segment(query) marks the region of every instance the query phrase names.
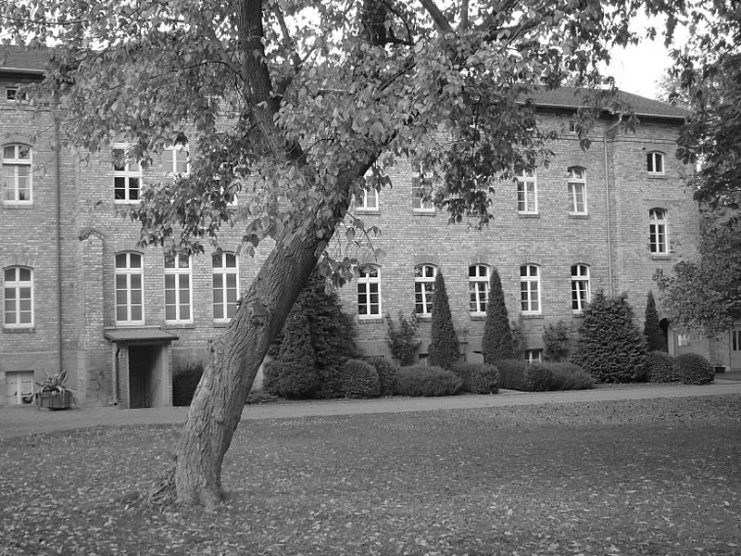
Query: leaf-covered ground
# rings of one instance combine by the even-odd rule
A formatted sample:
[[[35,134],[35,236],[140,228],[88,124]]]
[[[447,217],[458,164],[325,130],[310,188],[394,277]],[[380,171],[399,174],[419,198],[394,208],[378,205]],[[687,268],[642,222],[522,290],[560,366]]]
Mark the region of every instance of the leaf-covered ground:
[[[603,555],[634,554],[741,554],[741,395],[702,398],[609,402],[430,412],[254,421],[242,423],[224,464],[224,483],[230,499],[215,513],[189,508],[159,508],[146,505],[140,496],[152,486],[174,450],[180,428],[170,426],[99,428],[0,441],[0,554],[4,556],[56,554],[85,555],[231,555],[514,554]]]

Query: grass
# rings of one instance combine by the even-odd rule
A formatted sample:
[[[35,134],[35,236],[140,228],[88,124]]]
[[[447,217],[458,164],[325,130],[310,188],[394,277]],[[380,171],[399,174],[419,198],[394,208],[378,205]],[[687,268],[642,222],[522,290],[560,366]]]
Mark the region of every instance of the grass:
[[[101,428],[0,440],[0,554],[245,555],[270,554],[360,555],[609,554],[738,554],[741,550],[741,442],[741,395],[702,398],[608,402],[400,414],[270,420],[242,423],[225,460],[223,479],[230,498],[215,514],[192,508],[157,508],[145,504],[140,495],[154,483],[176,444],[179,428],[166,426]]]

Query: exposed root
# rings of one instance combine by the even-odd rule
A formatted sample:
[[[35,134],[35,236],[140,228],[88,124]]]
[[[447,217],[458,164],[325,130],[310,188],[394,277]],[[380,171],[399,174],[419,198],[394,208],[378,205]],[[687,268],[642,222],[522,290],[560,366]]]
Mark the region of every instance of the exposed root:
[[[157,506],[169,506],[174,504],[176,500],[175,477],[176,466],[174,462],[166,468],[150,490],[148,492],[145,498],[147,503]]]

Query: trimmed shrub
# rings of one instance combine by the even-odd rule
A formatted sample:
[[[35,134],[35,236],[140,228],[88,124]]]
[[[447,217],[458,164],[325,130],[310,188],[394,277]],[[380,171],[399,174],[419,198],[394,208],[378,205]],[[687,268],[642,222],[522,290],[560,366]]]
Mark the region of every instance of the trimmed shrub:
[[[715,378],[715,372],[713,367],[708,360],[699,354],[691,353],[686,353],[678,356],[674,359],[678,376],[683,384],[705,384],[713,382]]]
[[[551,390],[569,390],[590,389],[594,388],[594,379],[585,371],[576,365],[566,362],[552,362],[544,364],[550,371],[553,379]]]
[[[415,361],[417,352],[422,342],[416,339],[416,332],[418,323],[416,313],[412,312],[410,319],[406,319],[400,310],[398,317],[399,325],[396,326],[388,313],[386,317],[388,337],[388,344],[392,355],[399,363],[399,365],[404,366],[412,365]]]
[[[627,382],[638,382],[646,379],[648,372],[647,354],[644,341],[633,319],[633,312],[624,295],[606,299],[602,291],[598,291],[593,297],[592,301],[584,312],[584,317],[571,361],[585,370],[598,382],[618,383]]]
[[[666,351],[653,351],[648,353],[649,369],[648,381],[656,383],[662,383],[675,382],[679,380],[674,360]]]
[[[540,392],[551,390],[553,386],[554,382],[553,376],[550,369],[546,365],[538,364],[529,364],[524,367],[523,376],[527,391]]]
[[[452,372],[438,367],[430,366],[417,365],[413,366],[403,367],[399,370],[399,383],[397,391],[399,395],[418,397],[423,396],[425,397],[453,395],[459,392],[462,386],[462,379]]]
[[[343,368],[343,379],[342,383],[345,396],[351,398],[371,398],[380,396],[380,388],[379,377],[374,366],[364,361],[356,359],[349,359],[345,364]]]
[[[187,364],[184,369],[176,372],[173,376],[173,405],[178,406],[189,406],[191,402],[198,384],[204,372],[203,363],[197,362]]]
[[[429,346],[428,361],[431,366],[438,366],[448,370],[459,360],[460,356],[457,335],[455,331],[450,310],[448,297],[442,272],[439,269],[436,275],[434,288],[431,319],[431,341]]]
[[[374,367],[378,376],[381,396],[390,396],[396,394],[399,377],[399,367],[394,363],[381,356],[368,358],[366,361]]]
[[[546,361],[560,362],[568,359],[570,348],[570,339],[569,328],[562,320],[557,323],[549,325],[545,327],[542,335],[544,346],[543,356]]]
[[[505,359],[497,362],[497,368],[499,372],[499,384],[500,388],[525,391],[527,387],[524,378],[524,372],[525,368],[528,364],[526,361],[518,359]]]
[[[499,389],[499,376],[497,368],[493,365],[469,363],[457,363],[450,370],[462,379],[462,391],[477,394],[496,394]]]
[[[661,327],[659,318],[653,293],[650,290],[647,295],[647,300],[645,314],[645,320],[643,334],[648,351],[658,351],[667,352],[667,342],[663,331]]]
[[[482,352],[485,364],[495,364],[502,359],[510,359],[515,356],[514,351],[512,331],[510,327],[500,276],[496,269],[492,267],[484,330],[482,341]]]
[[[314,395],[319,384],[319,377],[315,364],[315,354],[312,346],[308,320],[304,313],[294,307],[288,317],[284,326],[284,333],[277,359],[265,365],[263,386],[264,390],[273,395],[289,398],[309,398]]]

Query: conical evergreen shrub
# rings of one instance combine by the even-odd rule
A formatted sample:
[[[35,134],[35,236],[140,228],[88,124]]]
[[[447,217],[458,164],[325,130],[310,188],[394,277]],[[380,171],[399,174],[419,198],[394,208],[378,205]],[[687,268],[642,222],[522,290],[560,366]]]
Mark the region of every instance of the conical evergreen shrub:
[[[289,398],[308,398],[313,397],[319,384],[319,376],[316,369],[315,360],[315,353],[312,345],[308,320],[298,307],[294,307],[288,317],[284,326],[284,332],[279,352],[276,359],[265,366],[263,387],[268,393],[278,396]]]
[[[430,366],[438,366],[444,369],[450,369],[458,360],[460,356],[457,335],[455,331],[450,310],[448,297],[442,272],[438,270],[435,281],[433,298],[431,322],[431,341],[428,353],[428,361]]]
[[[634,382],[646,380],[648,369],[646,346],[638,328],[633,321],[633,311],[624,295],[606,299],[602,291],[598,291],[593,297],[589,307],[585,310],[582,324],[571,361],[585,370],[598,382]]]
[[[499,274],[496,269],[491,269],[491,274],[488,300],[482,345],[482,352],[485,363],[492,365],[502,359],[511,359],[515,357],[512,331],[510,327],[501,281]]]
[[[645,321],[643,333],[648,352],[655,351],[668,351],[666,339],[660,324],[659,318],[653,293],[650,290],[647,295],[647,300],[645,314]]]

